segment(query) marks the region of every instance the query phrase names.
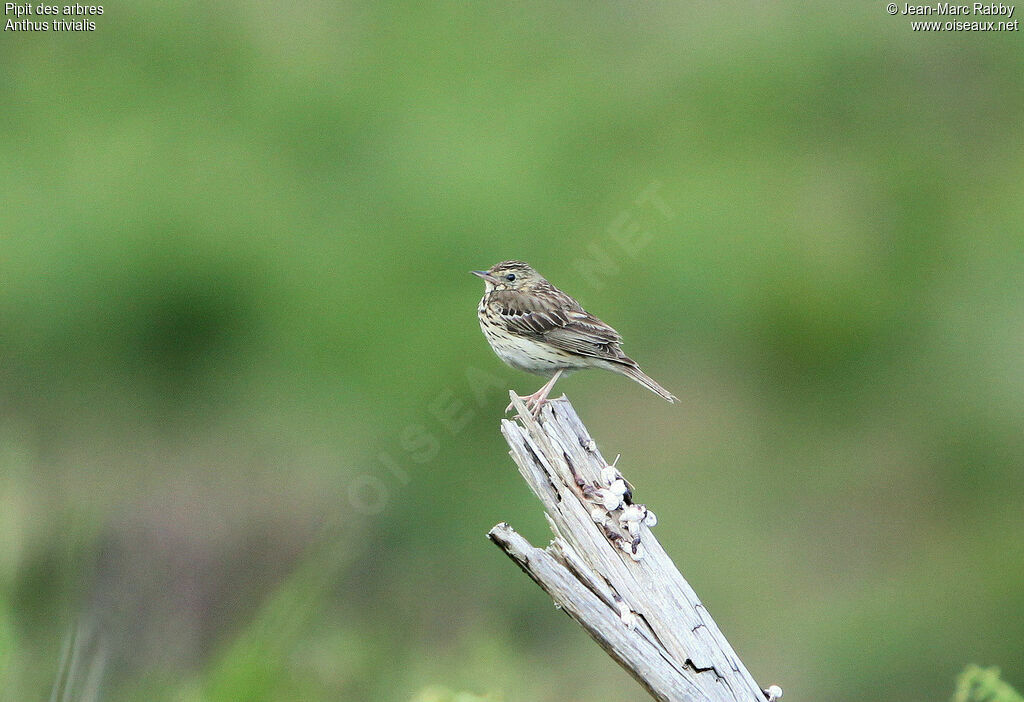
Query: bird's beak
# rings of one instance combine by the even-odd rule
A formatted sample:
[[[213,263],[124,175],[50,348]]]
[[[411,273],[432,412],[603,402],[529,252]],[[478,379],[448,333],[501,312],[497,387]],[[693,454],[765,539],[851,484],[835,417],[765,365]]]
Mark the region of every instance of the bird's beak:
[[[473,274],[493,284],[497,284],[499,280],[488,272],[486,271],[469,271]]]

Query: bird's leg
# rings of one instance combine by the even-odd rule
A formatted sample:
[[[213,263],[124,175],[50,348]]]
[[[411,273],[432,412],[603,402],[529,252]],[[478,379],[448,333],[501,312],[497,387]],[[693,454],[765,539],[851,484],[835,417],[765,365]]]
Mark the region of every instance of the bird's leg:
[[[542,405],[547,402],[547,398],[554,385],[563,372],[560,368],[545,385],[532,396],[533,400],[533,409],[534,417],[538,417]],[[526,405],[529,406],[529,400]]]
[[[547,397],[551,390],[563,371],[559,368],[545,385],[532,395],[519,397],[524,402],[535,419],[538,415],[543,404],[547,401]],[[505,410],[507,412],[514,408],[511,403]]]

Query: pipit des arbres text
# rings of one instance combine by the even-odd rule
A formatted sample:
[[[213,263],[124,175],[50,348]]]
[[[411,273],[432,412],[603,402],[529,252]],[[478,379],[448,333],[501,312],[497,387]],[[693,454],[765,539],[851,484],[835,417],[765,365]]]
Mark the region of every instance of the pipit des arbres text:
[[[585,311],[575,299],[555,287],[526,263],[514,259],[496,264],[487,271],[471,271],[485,281],[485,292],[478,306],[478,317],[482,331],[495,353],[506,363],[514,368],[551,378],[539,391],[522,398],[533,413],[537,414],[560,375],[580,369],[600,368],[625,375],[671,402],[678,401],[676,397],[640,370],[638,364],[621,351],[621,337],[612,327]]]

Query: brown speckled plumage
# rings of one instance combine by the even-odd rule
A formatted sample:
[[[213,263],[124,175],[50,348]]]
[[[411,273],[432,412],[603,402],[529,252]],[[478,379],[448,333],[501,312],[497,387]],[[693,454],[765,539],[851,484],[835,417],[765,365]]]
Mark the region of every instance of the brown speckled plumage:
[[[671,402],[678,401],[675,397],[639,369],[638,365],[621,350],[621,336],[610,326],[584,310],[577,301],[551,284],[523,261],[509,260],[497,264],[487,271],[473,271],[485,281],[485,293],[477,309],[482,331],[495,352],[503,361],[518,369],[546,376],[586,368],[604,368],[627,376]],[[554,379],[531,398],[542,402]]]

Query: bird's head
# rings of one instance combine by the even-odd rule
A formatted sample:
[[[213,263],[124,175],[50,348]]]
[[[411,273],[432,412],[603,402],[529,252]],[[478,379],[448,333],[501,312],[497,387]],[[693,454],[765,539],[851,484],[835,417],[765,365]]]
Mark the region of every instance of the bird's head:
[[[486,291],[501,290],[527,291],[540,283],[545,282],[543,277],[525,262],[514,260],[509,260],[496,264],[486,271],[470,271],[485,281]]]

